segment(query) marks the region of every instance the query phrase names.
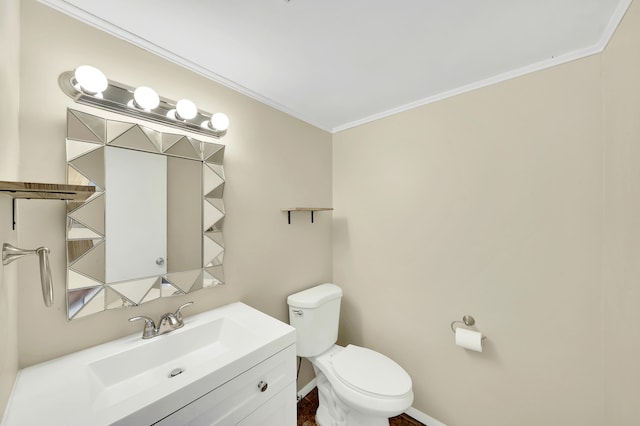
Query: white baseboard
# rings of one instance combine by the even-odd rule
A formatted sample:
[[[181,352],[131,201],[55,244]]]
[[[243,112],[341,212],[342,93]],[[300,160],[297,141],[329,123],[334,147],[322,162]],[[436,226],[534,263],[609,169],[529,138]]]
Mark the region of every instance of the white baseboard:
[[[405,411],[406,414],[419,421],[429,426],[446,426],[445,424],[414,408],[415,407],[411,407]],[[299,401],[311,392],[316,386],[316,378],[314,378],[306,385],[298,391],[297,396]]]
[[[405,411],[406,414],[415,419],[429,426],[446,426],[445,424],[416,409],[413,407],[411,407]]]
[[[316,378],[313,378],[310,382],[298,391],[297,394],[298,401],[305,397],[308,394],[316,387]]]

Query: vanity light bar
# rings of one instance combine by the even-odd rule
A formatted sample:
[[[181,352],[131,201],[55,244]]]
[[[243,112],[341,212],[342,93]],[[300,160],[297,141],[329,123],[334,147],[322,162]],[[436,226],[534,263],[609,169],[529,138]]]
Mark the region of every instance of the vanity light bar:
[[[129,116],[146,120],[219,139],[226,134],[229,123],[228,117],[222,113],[211,114],[198,109],[194,103],[186,98],[176,101],[161,97],[151,88],[144,86],[134,88],[118,82],[108,80],[100,70],[84,64],[73,71],[63,72],[59,77],[58,82],[62,91],[76,102],[82,104]]]

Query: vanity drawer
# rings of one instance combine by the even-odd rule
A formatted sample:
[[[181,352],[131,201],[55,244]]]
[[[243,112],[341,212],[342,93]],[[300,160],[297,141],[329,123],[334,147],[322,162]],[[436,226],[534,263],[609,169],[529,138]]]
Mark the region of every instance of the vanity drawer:
[[[164,426],[187,425],[199,426],[228,425],[236,425],[260,407],[270,402],[273,397],[273,403],[290,399],[292,403],[282,404],[282,410],[293,410],[292,416],[286,416],[293,418],[295,423],[295,403],[296,397],[295,386],[288,386],[295,382],[295,345],[292,345],[255,366],[221,386],[209,392],[165,418],[154,424]],[[259,421],[256,425],[269,426],[268,422]],[[271,426],[287,426],[281,424]]]

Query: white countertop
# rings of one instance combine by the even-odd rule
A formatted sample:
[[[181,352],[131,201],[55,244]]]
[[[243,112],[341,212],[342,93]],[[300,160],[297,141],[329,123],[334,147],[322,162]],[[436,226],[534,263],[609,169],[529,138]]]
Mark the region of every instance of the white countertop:
[[[185,318],[185,327],[145,341],[141,337],[141,332],[20,370],[4,415],[3,426],[60,425],[96,426],[113,424],[134,425],[148,424],[150,418],[160,419],[233,378],[264,359],[295,343],[295,329],[290,326],[240,302],[236,302],[213,310]],[[203,340],[203,333],[193,334],[194,330],[220,319],[234,323],[230,330],[244,330],[239,336],[227,336],[235,339],[223,350],[219,350],[209,359],[192,362],[182,374],[171,378],[163,371],[173,366],[154,359],[154,353],[159,353],[190,336]],[[106,386],[95,373],[96,361],[126,359],[128,353],[145,353],[144,357],[136,356],[135,365],[143,358],[149,357],[149,363],[162,362],[162,377],[156,375],[149,381],[151,372],[126,377],[127,383],[117,386]],[[126,364],[121,368],[128,375]]]

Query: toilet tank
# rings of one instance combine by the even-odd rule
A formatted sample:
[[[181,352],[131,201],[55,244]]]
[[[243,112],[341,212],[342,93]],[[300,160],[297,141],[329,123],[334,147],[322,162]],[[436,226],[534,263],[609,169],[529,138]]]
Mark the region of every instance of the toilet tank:
[[[321,354],[334,345],[337,340],[340,310],[340,305],[342,294],[341,288],[333,284],[325,283],[288,296],[287,301],[289,308],[289,316],[290,324],[296,328],[297,338],[297,355],[303,357],[313,357]]]

